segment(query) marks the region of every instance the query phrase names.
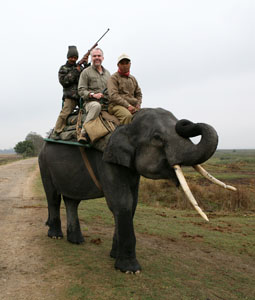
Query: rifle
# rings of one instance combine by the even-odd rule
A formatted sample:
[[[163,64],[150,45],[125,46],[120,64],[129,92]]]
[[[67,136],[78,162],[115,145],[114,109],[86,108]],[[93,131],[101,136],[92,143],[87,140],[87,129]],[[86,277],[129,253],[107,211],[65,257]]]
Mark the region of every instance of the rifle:
[[[107,30],[97,41],[84,55],[82,59],[76,64],[81,65],[85,62],[87,63],[88,59],[89,56],[91,51],[98,46],[99,41],[105,36],[110,29],[108,28]]]

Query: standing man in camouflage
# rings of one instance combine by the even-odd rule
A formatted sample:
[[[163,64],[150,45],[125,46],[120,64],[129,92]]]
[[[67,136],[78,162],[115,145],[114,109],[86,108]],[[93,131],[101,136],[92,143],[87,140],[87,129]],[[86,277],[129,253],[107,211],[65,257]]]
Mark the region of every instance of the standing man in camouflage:
[[[80,96],[78,94],[78,83],[80,75],[84,68],[88,67],[87,61],[88,63],[88,57],[82,59],[84,66],[75,63],[78,59],[78,52],[76,46],[69,46],[67,56],[67,60],[66,64],[61,67],[58,73],[59,82],[63,87],[63,106],[56,123],[53,134],[52,133],[51,138],[56,139],[60,139],[60,134],[63,130],[66,125],[66,121],[68,116],[72,113],[74,109],[79,103]]]
[[[140,109],[142,100],[142,93],[137,81],[135,77],[130,74],[131,60],[129,56],[123,53],[118,59],[117,63],[118,71],[111,76],[108,82],[109,105],[108,109],[109,113],[113,115],[118,118],[121,124],[127,124],[131,122],[134,113]]]
[[[108,99],[107,94],[105,91],[107,87],[107,82],[110,76],[110,72],[101,65],[104,59],[103,51],[99,48],[96,48],[91,51],[91,59],[92,65],[84,70],[81,74],[79,81],[78,87],[78,91],[79,95],[83,98],[84,102],[84,107],[87,114],[84,124],[97,118],[99,115],[102,109],[107,110],[108,103]],[[81,134],[85,137],[85,130],[83,127]]]

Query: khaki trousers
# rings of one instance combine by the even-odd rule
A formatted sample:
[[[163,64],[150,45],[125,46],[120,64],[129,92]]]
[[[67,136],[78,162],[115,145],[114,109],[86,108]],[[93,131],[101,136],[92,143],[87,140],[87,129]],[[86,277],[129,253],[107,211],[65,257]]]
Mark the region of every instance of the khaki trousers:
[[[61,133],[66,125],[66,121],[68,117],[73,111],[77,104],[77,100],[76,102],[75,100],[66,98],[64,101],[64,105],[58,117],[54,130],[54,132],[59,133]]]
[[[85,104],[85,108],[87,115],[84,123],[86,123],[97,118],[99,115],[101,111],[101,104],[99,102],[95,101],[90,101]]]
[[[129,111],[128,109],[122,106],[118,105],[114,106],[109,106],[108,110],[110,114],[114,115],[120,122],[120,124],[127,124],[131,123],[132,118],[133,116]]]

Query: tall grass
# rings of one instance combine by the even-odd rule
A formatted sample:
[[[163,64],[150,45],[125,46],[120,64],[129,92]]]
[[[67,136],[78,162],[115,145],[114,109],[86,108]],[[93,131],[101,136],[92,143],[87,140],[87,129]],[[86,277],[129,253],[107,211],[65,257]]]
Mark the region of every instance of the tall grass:
[[[254,188],[250,187],[247,185],[235,185],[237,189],[237,192],[229,191],[210,183],[201,185],[194,180],[190,179],[188,184],[199,205],[206,211],[218,211],[225,210],[229,211],[248,210],[255,210]],[[167,180],[162,180],[154,181],[146,178],[142,178],[140,188],[139,201],[154,206],[165,206],[178,209],[190,209],[192,207],[180,187],[179,188]]]
[[[194,196],[199,204],[204,210],[211,211],[255,211],[255,150],[217,150],[213,157],[205,164],[205,168],[218,179],[237,188],[237,192],[228,191],[216,185],[211,183],[199,175],[192,168],[182,167],[189,186]],[[178,189],[174,184],[166,180],[153,181],[142,177],[140,188],[139,201],[154,206],[165,206],[180,209],[188,209],[192,207],[186,198],[180,186]]]

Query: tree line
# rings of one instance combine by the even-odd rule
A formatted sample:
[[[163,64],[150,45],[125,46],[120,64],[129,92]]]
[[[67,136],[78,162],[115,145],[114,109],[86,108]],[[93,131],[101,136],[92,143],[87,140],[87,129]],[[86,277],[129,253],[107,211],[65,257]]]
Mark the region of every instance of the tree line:
[[[16,144],[14,148],[14,150],[17,154],[21,154],[24,157],[28,157],[37,156],[39,153],[42,147],[44,142],[43,137],[35,132],[30,132],[26,137],[24,141],[21,141]]]

